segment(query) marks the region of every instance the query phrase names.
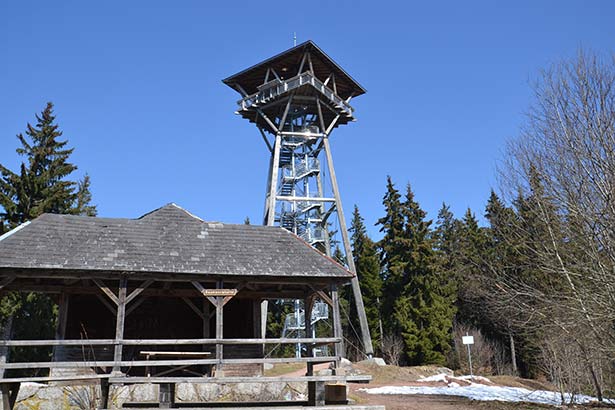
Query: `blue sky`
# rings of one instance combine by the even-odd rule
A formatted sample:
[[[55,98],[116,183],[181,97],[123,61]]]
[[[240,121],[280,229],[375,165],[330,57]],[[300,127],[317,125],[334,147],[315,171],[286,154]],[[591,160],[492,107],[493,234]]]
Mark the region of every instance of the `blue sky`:
[[[172,201],[208,220],[241,223],[247,215],[255,224],[261,221],[269,155],[255,127],[233,114],[238,95],[219,80],[292,46],[293,31],[300,42],[312,39],[369,91],[353,101],[358,122],[339,128],[332,135],[332,150],[346,214],[357,203],[373,235],[378,236],[374,223],[383,213],[381,202],[388,174],[402,190],[408,181],[429,217],[434,218],[443,200],[460,217],[468,206],[481,216],[491,187],[497,188],[496,167],[502,157],[507,139],[517,136],[532,98],[531,83],[547,65],[574,56],[580,46],[607,55],[613,51],[615,36],[615,2],[606,1],[355,1],[271,2],[152,1],[112,1],[2,2],[0,10],[0,163],[16,169],[18,163],[16,134],[51,100],[64,135],[75,149],[72,161],[91,176],[94,200],[101,216],[135,217]]]

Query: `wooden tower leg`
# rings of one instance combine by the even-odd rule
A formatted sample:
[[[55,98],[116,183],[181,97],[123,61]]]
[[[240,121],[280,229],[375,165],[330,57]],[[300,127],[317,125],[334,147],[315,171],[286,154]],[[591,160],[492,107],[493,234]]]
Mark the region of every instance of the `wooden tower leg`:
[[[369,328],[359,282],[356,273],[356,269],[353,256],[342,205],[332,158],[328,137],[323,139],[325,153],[330,173],[330,177],[333,191],[336,202],[336,207],[348,267],[351,272],[355,274],[351,282],[355,303],[360,324],[361,331],[365,352],[370,359],[374,352]]]

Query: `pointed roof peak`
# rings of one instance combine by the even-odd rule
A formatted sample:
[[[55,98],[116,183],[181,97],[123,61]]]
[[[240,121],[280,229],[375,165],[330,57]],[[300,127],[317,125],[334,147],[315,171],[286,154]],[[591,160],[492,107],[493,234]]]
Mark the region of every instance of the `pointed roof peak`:
[[[145,220],[156,217],[164,216],[172,214],[178,214],[183,216],[187,216],[196,220],[200,222],[205,222],[203,219],[191,213],[185,209],[175,203],[171,202],[161,207],[147,213],[136,219]]]

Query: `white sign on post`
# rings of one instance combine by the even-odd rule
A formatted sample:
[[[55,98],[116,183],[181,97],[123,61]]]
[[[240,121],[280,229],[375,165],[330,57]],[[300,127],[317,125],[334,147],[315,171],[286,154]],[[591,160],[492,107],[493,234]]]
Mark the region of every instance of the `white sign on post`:
[[[462,336],[462,343],[465,345],[469,345],[474,344],[474,340],[473,336]]]

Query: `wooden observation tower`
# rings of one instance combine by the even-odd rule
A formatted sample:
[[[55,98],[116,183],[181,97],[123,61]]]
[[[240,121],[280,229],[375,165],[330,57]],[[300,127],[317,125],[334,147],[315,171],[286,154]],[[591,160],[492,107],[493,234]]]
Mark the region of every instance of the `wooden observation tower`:
[[[338,186],[334,169],[329,140],[332,131],[337,127],[355,120],[350,100],[363,94],[365,90],[333,60],[311,41],[307,41],[230,77],[222,81],[241,94],[236,113],[256,125],[264,140],[270,153],[270,161],[264,215],[264,224],[270,226],[277,224],[296,234],[327,255],[332,254],[328,228],[333,215],[337,215],[348,267],[352,272],[356,273]],[[356,275],[351,282],[360,322],[365,353],[371,358],[373,349],[358,280]],[[326,173],[330,179],[330,186],[327,190]]]

